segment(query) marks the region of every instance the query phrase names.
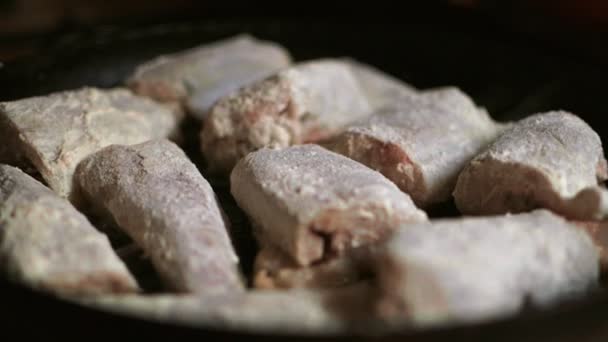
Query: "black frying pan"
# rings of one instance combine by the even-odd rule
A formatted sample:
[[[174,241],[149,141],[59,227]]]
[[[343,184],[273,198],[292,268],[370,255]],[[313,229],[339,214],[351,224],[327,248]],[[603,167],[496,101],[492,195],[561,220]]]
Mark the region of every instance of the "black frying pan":
[[[397,19],[377,20],[324,18],[288,19],[210,19],[203,22],[124,28],[110,27],[61,35],[47,44],[38,56],[0,67],[0,101],[9,100],[88,85],[106,87],[119,85],[136,64],[161,54],[176,51],[246,31],[263,39],[274,40],[286,46],[297,60],[329,56],[351,56],[376,66],[420,88],[454,84],[469,94],[498,120],[513,120],[542,110],[565,109],[578,114],[600,133],[604,142],[608,141],[608,131],[601,123],[604,109],[606,66],[585,64],[576,58],[561,56],[557,51],[534,46],[535,42],[510,35],[473,17],[461,13],[456,17],[417,18],[415,12]],[[155,338],[178,339],[182,337],[279,340],[288,336],[265,336],[218,330],[211,327],[196,328],[150,322],[83,308],[2,280],[0,284],[0,316],[4,317],[0,334],[36,335],[40,337],[74,336],[99,339]],[[549,311],[529,310],[514,318],[474,325],[423,331],[408,330],[374,339],[379,340],[431,341],[476,340],[559,341],[608,340],[608,295],[600,292],[583,300],[565,304]],[[210,179],[236,228],[233,237],[242,259],[244,273],[250,272],[255,247],[246,221],[228,194],[225,179]],[[204,172],[196,140],[198,127],[196,122],[188,121],[184,123],[187,139],[185,149]],[[430,216],[449,216],[457,214],[449,203],[435,209]],[[356,336],[331,336],[324,340],[353,340]],[[289,340],[309,340],[305,337],[289,336]]]

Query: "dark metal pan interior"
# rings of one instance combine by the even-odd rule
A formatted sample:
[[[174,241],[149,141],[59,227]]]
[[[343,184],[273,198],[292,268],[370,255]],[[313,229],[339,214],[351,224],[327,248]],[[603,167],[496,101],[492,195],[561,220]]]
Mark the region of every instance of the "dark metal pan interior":
[[[260,38],[277,41],[287,47],[297,60],[329,56],[352,56],[392,74],[422,89],[435,86],[454,85],[460,87],[499,120],[514,120],[539,111],[558,109],[569,110],[579,115],[598,131],[604,142],[608,142],[608,129],[602,126],[606,69],[599,65],[590,65],[524,41],[511,40],[508,35],[491,36],[447,23],[388,20],[384,22],[367,22],[359,20],[309,19],[241,19],[210,20],[200,23],[187,23],[125,28],[111,27],[63,35],[54,40],[35,58],[5,65],[0,70],[0,101],[9,100],[88,85],[103,87],[119,86],[136,64],[161,54],[180,50],[246,31]],[[1,291],[3,311],[15,322],[14,329],[36,334],[77,334],[84,337],[124,338],[133,337],[219,337],[257,339],[278,339],[282,336],[251,336],[243,333],[181,327],[132,319],[84,309],[3,281]],[[577,341],[600,333],[608,315],[608,296],[601,292],[582,301],[566,304],[550,311],[529,311],[511,319],[472,326],[454,327],[429,331],[408,331],[376,339],[418,341],[459,340],[532,340]],[[226,180],[210,179],[232,221],[234,242],[242,257],[244,273],[250,272],[255,248],[246,219],[230,197]],[[187,152],[204,172],[197,141],[198,123],[188,120],[184,125]],[[450,203],[434,208],[431,216],[446,216],[457,215]],[[347,336],[336,337],[329,340],[353,339]],[[307,339],[303,337],[290,336],[292,340]]]

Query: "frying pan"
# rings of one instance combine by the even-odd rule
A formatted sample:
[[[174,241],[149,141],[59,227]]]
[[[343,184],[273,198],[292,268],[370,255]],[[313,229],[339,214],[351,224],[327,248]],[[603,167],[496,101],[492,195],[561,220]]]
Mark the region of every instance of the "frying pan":
[[[416,18],[416,14],[379,21],[371,21],[360,18],[343,19],[317,17],[280,19],[276,18],[209,18],[202,22],[185,22],[158,25],[106,27],[61,34],[50,40],[36,57],[0,66],[0,100],[4,101],[86,86],[110,87],[120,85],[136,64],[161,54],[176,51],[244,32],[284,44],[297,60],[329,56],[351,56],[380,68],[422,89],[442,85],[454,85],[460,87],[499,120],[515,120],[535,112],[556,109],[569,110],[579,115],[598,131],[604,142],[608,141],[608,130],[601,125],[605,95],[604,81],[608,73],[606,66],[589,64],[576,56],[565,56],[558,50],[536,46],[537,42],[512,35],[467,14],[460,13],[457,17]],[[305,340],[452,341],[457,340],[478,341],[536,341],[540,340],[565,341],[608,340],[608,295],[601,291],[581,300],[567,303],[550,310],[537,311],[530,309],[515,317],[473,325],[447,327],[429,330],[406,330],[385,336],[325,336],[263,335],[221,330],[213,327],[189,327],[148,321],[84,308],[0,279],[0,315],[3,319],[1,334],[17,333],[19,337],[74,337],[101,340],[137,338],[171,339],[190,338],[265,340]],[[231,198],[225,180],[210,178],[212,183],[235,228],[232,235],[243,262],[243,272],[249,273],[255,249],[246,220]],[[191,120],[184,123],[186,151],[205,172],[196,140],[199,124]],[[457,215],[450,203],[432,210],[431,217]]]

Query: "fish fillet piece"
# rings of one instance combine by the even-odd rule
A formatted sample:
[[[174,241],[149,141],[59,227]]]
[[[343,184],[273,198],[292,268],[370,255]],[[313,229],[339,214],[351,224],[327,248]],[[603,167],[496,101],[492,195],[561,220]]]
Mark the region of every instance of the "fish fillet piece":
[[[369,114],[372,108],[364,90],[346,62],[334,59],[323,59],[301,63],[280,71],[272,76],[244,87],[218,101],[210,111],[204,123],[201,133],[201,149],[206,158],[211,172],[228,173],[239,159],[248,153],[263,147],[286,147],[292,145],[317,141],[333,134],[347,124]]]
[[[113,312],[136,316],[145,319],[163,322],[172,322],[201,327],[231,329],[242,331],[271,333],[326,334],[357,330],[357,323],[365,322],[366,330],[374,327],[370,313],[372,287],[364,283],[337,290],[315,290],[299,289],[282,291],[260,290],[229,296],[189,296],[166,295],[140,296],[131,295],[115,296],[103,296],[81,299],[81,303],[90,307],[102,309]]]
[[[608,271],[608,221],[571,221],[579,227],[589,234],[594,242],[600,256],[601,268],[604,273]]]
[[[251,82],[264,78],[275,72],[288,66],[291,61],[289,53],[282,47],[275,43],[257,39],[249,35],[242,34],[172,54],[160,56],[137,67],[127,81],[128,86],[132,88],[138,94],[149,96],[162,102],[176,102],[185,104],[193,115],[199,119],[203,119],[211,106],[220,98]]]
[[[298,266],[306,266],[327,259],[333,255],[339,255],[351,249],[376,242],[384,238],[401,223],[427,220],[426,214],[415,207],[408,195],[402,192],[385,177],[359,163],[316,145],[308,144],[279,149],[264,148],[249,154],[238,163],[231,175],[231,191],[237,203],[251,219],[255,226],[256,235],[262,246],[274,246],[293,259]]]
[[[409,194],[419,207],[425,207],[449,199],[454,188],[458,175],[471,159],[496,138],[502,127],[493,121],[484,109],[476,107],[472,100],[458,89],[453,87],[445,87],[422,92],[418,95],[400,96],[400,100],[392,105],[376,111],[374,115],[353,124],[326,144],[328,148],[364,164],[380,172],[397,185],[400,189]]]
[[[0,116],[0,163],[5,164],[16,166],[22,168],[26,168],[28,165],[27,159],[25,157],[22,152],[17,149],[18,143],[18,135],[13,133],[9,128],[9,123],[7,118],[1,115]]]
[[[241,291],[243,287],[237,268],[238,260],[230,240],[222,213],[212,188],[178,146],[166,140],[154,140],[142,144],[127,146],[115,145],[107,147],[83,160],[77,169],[75,177],[86,198],[111,216],[118,226],[132,238],[149,257],[159,274],[172,289],[182,292],[211,293],[222,291]]]
[[[608,196],[606,190],[598,185],[598,181],[607,180],[606,165],[599,136],[580,118],[563,110],[533,115],[520,121],[510,127],[482,153],[475,157],[461,173],[454,191],[455,202],[460,211],[466,214],[499,214],[509,212],[523,212],[538,208],[546,208],[569,218],[577,220],[591,220],[604,218],[608,212]]]
[[[380,109],[384,107],[398,105],[404,96],[410,96],[418,93],[418,90],[412,86],[372,66],[351,58],[344,58],[343,61],[349,65],[354,75],[357,79],[370,104],[373,109]]]
[[[419,325],[438,324],[455,321],[472,322],[491,319],[515,313],[529,300],[533,304],[544,307],[582,295],[597,286],[599,274],[598,253],[588,235],[562,218],[546,210],[538,210],[531,213],[493,217],[446,219],[412,225],[398,230],[377,255],[376,263],[378,282],[382,298],[378,302],[379,314],[387,319],[402,320],[406,318]]]
[[[106,236],[99,232],[67,201],[59,197],[45,186],[20,170],[9,165],[0,165],[0,264],[2,271],[15,280],[32,287],[64,295],[85,295],[122,292],[138,292],[138,286],[126,267],[114,252]]]
[[[113,144],[134,144],[157,138],[169,137],[177,127],[177,119],[175,112],[148,99],[135,96],[128,90],[119,88],[107,90],[92,88],[83,89],[54,93],[46,96],[34,97],[8,102],[0,102],[0,124],[4,125],[0,129],[9,134],[0,137],[0,144],[14,144],[11,149],[15,151],[14,159],[22,155],[36,168],[50,188],[60,195],[77,202],[72,193],[73,173],[77,165],[82,159],[104,147]]]
[[[304,267],[300,266],[289,256],[274,246],[263,246],[255,258],[254,269],[253,287],[264,289],[312,288],[339,288],[370,277],[365,262],[368,257],[367,253],[356,253],[350,252],[345,255],[332,258],[324,262]]]

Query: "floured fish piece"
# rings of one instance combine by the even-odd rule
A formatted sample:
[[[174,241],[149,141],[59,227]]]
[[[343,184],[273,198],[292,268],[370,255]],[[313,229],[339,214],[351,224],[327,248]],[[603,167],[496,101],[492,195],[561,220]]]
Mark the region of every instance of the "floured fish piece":
[[[262,246],[255,259],[254,270],[253,286],[257,288],[270,289],[303,288],[333,288],[342,287],[370,277],[366,269],[365,259],[369,259],[367,253],[349,253],[332,258],[324,262],[303,267],[294,262],[292,258],[274,246]]]
[[[24,156],[38,171],[49,186],[62,197],[67,197],[76,202],[72,192],[72,177],[75,168],[82,159],[104,147],[113,144],[137,144],[151,139],[169,137],[177,127],[177,119],[173,111],[148,99],[135,96],[126,89],[116,89],[104,90],[93,88],[54,93],[46,96],[33,97],[15,101],[0,103],[0,124],[4,125],[0,129],[8,135],[0,137],[0,144],[15,144],[9,148],[15,152],[15,156]]]
[[[475,157],[461,173],[454,191],[455,202],[460,211],[466,214],[477,214],[481,215],[528,211],[535,208],[546,208],[572,219],[583,220],[602,219],[608,212],[608,194],[604,188],[598,186],[598,182],[608,178],[600,137],[583,120],[572,114],[561,111],[555,111],[533,115],[518,122],[508,129],[482,153]]]
[[[572,222],[588,233],[591,237],[601,258],[600,259],[603,273],[608,271],[608,221],[604,221],[600,222],[596,221],[574,221]]]
[[[355,77],[359,82],[370,104],[373,109],[379,109],[388,106],[400,105],[399,104],[403,96],[409,96],[417,94],[419,91],[412,86],[390,75],[385,73],[370,65],[365,64],[352,58],[344,58],[343,61],[349,65]]]
[[[138,286],[126,267],[114,252],[106,236],[99,232],[67,201],[61,198],[39,182],[16,168],[6,165],[0,165],[0,264],[9,277],[32,287],[64,295],[87,295],[120,292],[138,292]]]
[[[418,206],[423,207],[449,199],[454,188],[458,175],[463,167],[497,136],[501,130],[501,126],[493,121],[485,110],[477,107],[469,97],[456,88],[448,87],[421,92],[419,95],[401,96],[399,101],[378,111],[373,115],[352,125],[325,145],[332,150],[364,164],[380,172],[395,183],[399,188],[409,194]]]
[[[591,240],[587,234],[562,218],[546,210],[538,210],[531,213],[492,217],[447,219],[413,225],[398,230],[379,253],[376,262],[378,282],[382,296],[378,307],[382,317],[398,321],[408,319],[420,325],[487,320],[515,313],[529,300],[533,304],[544,307],[583,295],[598,285],[598,254]]]
[[[321,59],[298,64],[283,70],[270,77],[242,88],[238,91],[223,98],[214,105],[204,123],[201,135],[201,147],[212,172],[229,172],[238,160],[248,153],[263,147],[282,147],[320,140],[336,132],[347,124],[370,114],[372,108],[363,89],[347,63],[343,61],[332,59]]]
[[[264,148],[248,155],[239,162],[231,174],[231,191],[237,203],[251,219],[256,227],[256,235],[262,246],[274,246],[290,257],[298,266],[308,266],[315,262],[326,261],[333,256],[342,254],[351,249],[373,243],[383,239],[402,223],[423,221],[427,219],[426,214],[415,207],[408,195],[402,192],[385,177],[359,163],[315,145],[300,145],[277,150]]]
[[[132,146],[112,145],[94,154],[81,162],[77,169],[75,178],[85,197],[93,205],[108,213],[120,228],[126,232],[146,253],[160,275],[172,289],[184,292],[207,293],[241,291],[243,287],[237,268],[238,260],[230,240],[222,213],[212,188],[180,148],[166,140],[156,140]]]
[[[160,56],[137,67],[127,81],[128,85],[138,94],[149,96],[163,102],[177,102],[186,104],[192,114],[199,119],[203,119],[210,107],[220,98],[251,82],[264,78],[275,72],[288,66],[291,59],[288,52],[277,44],[267,41],[259,40],[251,36],[243,34],[168,55]]]
[[[370,313],[370,299],[371,287],[365,283],[341,289],[321,290],[256,291],[228,296],[182,296],[170,295],[136,296],[132,295],[120,296],[102,296],[80,300],[87,306],[161,322],[175,322],[191,326],[236,329],[242,331],[272,333],[325,334],[357,330],[357,323],[365,322],[366,331],[374,327]]]
[[[18,135],[12,134],[13,133],[9,127],[9,122],[7,118],[1,115],[0,116],[0,163],[5,164],[16,166],[22,168],[27,168],[28,164],[27,160],[21,151],[15,149],[18,144]]]

